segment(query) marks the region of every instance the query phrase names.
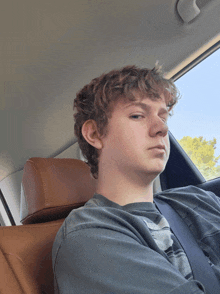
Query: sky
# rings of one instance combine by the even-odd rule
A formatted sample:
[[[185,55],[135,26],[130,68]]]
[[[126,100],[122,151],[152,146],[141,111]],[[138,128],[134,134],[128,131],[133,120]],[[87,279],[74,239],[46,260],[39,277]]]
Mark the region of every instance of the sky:
[[[216,156],[220,155],[220,91],[219,87],[220,83],[220,49],[219,49],[176,81],[175,84],[178,88],[181,94],[181,98],[175,107],[173,116],[169,118],[168,126],[172,134],[179,140],[185,136],[197,137],[202,136],[207,140],[211,140],[215,137],[217,140],[215,155]],[[220,163],[219,159],[218,163]]]

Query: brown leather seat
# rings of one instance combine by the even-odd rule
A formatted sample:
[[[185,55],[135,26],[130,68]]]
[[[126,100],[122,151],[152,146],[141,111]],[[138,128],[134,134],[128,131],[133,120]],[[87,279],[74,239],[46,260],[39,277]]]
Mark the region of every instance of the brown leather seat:
[[[45,294],[54,293],[52,264],[51,253],[53,243],[57,232],[66,217],[72,209],[81,206],[93,196],[96,186],[96,181],[91,177],[89,167],[82,161],[74,159],[42,158],[31,158],[25,164],[22,182],[22,217],[21,221],[24,225],[5,227],[0,227],[0,294],[7,294],[11,293],[22,294]]]

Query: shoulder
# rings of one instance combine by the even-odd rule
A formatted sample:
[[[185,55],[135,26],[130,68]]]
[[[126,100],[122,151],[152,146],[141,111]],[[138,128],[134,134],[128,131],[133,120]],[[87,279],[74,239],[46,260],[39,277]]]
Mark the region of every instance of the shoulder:
[[[96,198],[92,198],[83,206],[77,209],[72,210],[66,219],[61,227],[58,232],[54,244],[54,248],[66,240],[70,239],[76,236],[86,234],[86,236],[90,235],[95,234],[97,230],[107,231],[109,234],[111,230],[114,233],[118,232],[121,234],[136,238],[137,233],[139,230],[136,226],[141,226],[142,222],[135,216],[124,209],[119,205],[115,203],[108,203],[107,199]],[[98,201],[101,199],[102,201]]]
[[[172,189],[167,190],[162,192],[155,195],[155,197],[162,200],[166,202],[174,208],[184,219],[188,219],[189,216],[193,216],[205,219],[210,222],[219,222],[220,216],[220,200],[215,194],[210,191],[206,191],[202,189],[195,186],[186,186],[188,187],[183,187]]]
[[[96,203],[92,200],[88,202],[83,206],[77,209],[72,210],[68,217],[65,220],[65,233],[66,235],[78,230],[99,228],[111,228],[115,229],[115,227],[125,227],[127,223],[129,223],[132,216],[128,213],[117,207],[111,207],[107,205],[102,205],[102,203]]]
[[[80,247],[90,243],[92,236],[96,235],[97,228],[102,228],[106,229],[112,226],[111,223],[114,218],[114,214],[110,213],[108,208],[97,205],[92,201],[89,201],[89,203],[77,209],[73,209],[64,221],[62,225],[58,231],[53,244],[52,253],[53,265],[57,259],[58,253],[63,252],[63,250],[67,252],[66,248],[70,243],[72,248],[76,245]],[[81,245],[79,243],[82,238],[83,238]]]
[[[175,188],[163,191],[159,193],[155,194],[155,197],[161,198],[169,200],[170,199],[175,201],[175,200],[187,205],[189,204],[194,205],[192,204],[197,205],[198,202],[203,202],[208,203],[215,206],[219,206],[220,205],[220,201],[218,197],[212,192],[210,191],[206,191],[198,187],[190,185],[190,186]]]
[[[117,207],[117,204],[110,206],[106,206],[101,203],[98,205],[94,201],[90,201],[82,207],[71,211],[71,212],[64,222],[57,234],[53,244],[52,253],[53,266],[55,266],[58,256],[62,256],[62,254],[66,255],[68,251],[70,256],[74,250],[78,250],[79,248],[83,248],[89,252],[95,250],[102,245],[105,251],[105,245],[110,244],[112,248],[117,247],[119,243],[129,244],[135,246],[145,244],[145,239],[149,239],[150,233],[147,231],[143,221],[136,216],[120,207]]]

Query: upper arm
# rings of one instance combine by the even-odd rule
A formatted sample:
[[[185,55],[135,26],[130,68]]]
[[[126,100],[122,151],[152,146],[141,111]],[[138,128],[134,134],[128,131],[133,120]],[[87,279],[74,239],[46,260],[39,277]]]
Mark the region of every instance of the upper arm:
[[[155,294],[164,293],[203,293],[196,284],[196,282],[188,282],[173,265],[161,255],[148,247],[143,245],[133,238],[118,231],[114,231],[106,228],[87,228],[81,230],[72,232],[63,240],[57,255],[55,263],[54,270],[60,293],[73,293],[82,294],[86,293],[103,294],[111,293],[124,294],[139,294],[150,293]]]

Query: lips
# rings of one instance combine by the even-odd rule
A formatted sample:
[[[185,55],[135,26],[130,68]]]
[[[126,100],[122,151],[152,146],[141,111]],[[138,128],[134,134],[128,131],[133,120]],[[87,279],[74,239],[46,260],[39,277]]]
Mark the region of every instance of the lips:
[[[156,146],[149,148],[149,150],[152,149],[158,149],[165,150],[165,145],[156,145]]]

